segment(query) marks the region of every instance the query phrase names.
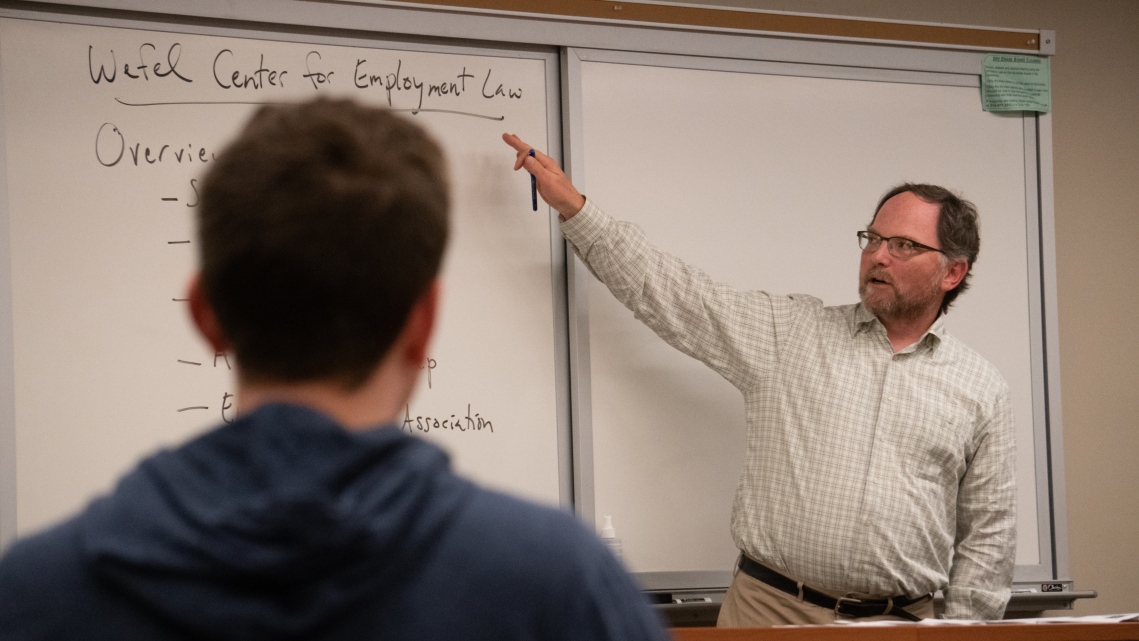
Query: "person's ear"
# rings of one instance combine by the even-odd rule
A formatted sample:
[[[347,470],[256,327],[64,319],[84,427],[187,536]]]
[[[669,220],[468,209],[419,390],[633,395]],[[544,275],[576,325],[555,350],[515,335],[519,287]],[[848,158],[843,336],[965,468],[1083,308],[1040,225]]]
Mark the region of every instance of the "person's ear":
[[[406,338],[405,349],[405,358],[408,363],[420,367],[426,361],[428,348],[435,328],[441,292],[441,281],[436,277],[428,286],[413,305],[408,315],[404,330]]]
[[[191,317],[196,328],[216,352],[225,352],[229,350],[230,345],[219,325],[216,315],[203,290],[200,273],[196,273],[191,279],[187,288],[187,295]]]
[[[940,287],[943,292],[947,292],[952,290],[957,287],[964,278],[968,272],[968,263],[964,260],[956,260],[947,270],[942,279]]]

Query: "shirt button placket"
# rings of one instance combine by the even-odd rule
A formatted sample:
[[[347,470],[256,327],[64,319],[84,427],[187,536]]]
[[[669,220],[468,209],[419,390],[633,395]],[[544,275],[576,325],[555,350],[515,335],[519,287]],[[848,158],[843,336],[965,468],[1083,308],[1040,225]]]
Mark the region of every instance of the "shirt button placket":
[[[877,415],[872,436],[870,458],[867,473],[867,492],[869,496],[865,504],[867,508],[863,515],[864,524],[868,525],[878,521],[880,517],[876,512],[876,507],[881,505],[878,495],[882,488],[879,480],[881,476],[878,471],[880,463],[880,443],[893,412],[893,396],[890,391],[893,366],[893,358],[885,360],[881,382]]]

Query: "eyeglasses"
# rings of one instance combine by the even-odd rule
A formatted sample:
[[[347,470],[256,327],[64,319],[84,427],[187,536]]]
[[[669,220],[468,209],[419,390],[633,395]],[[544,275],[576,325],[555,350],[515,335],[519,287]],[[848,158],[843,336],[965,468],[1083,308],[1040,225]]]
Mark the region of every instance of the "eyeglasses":
[[[883,237],[873,232],[867,231],[858,231],[857,235],[860,248],[866,252],[875,252],[883,242],[886,242],[889,253],[896,258],[905,260],[923,251],[935,251],[945,254],[943,250],[931,247],[903,237]]]

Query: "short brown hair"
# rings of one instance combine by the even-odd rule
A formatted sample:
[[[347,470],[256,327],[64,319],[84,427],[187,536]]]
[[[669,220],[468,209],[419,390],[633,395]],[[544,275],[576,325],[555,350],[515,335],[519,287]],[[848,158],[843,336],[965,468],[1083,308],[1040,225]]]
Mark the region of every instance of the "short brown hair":
[[[893,197],[906,192],[912,193],[925,202],[939,205],[939,212],[937,229],[938,239],[944,257],[951,261],[965,260],[967,264],[966,274],[960,283],[953,289],[944,294],[939,313],[946,313],[953,301],[970,286],[971,270],[979,255],[980,243],[978,212],[974,204],[967,200],[961,198],[946,188],[931,184],[911,183],[904,183],[890,190],[880,199],[874,214],[875,218],[885,203]]]
[[[262,107],[223,151],[203,179],[198,224],[203,289],[232,348],[242,375],[248,380],[282,382],[333,380],[352,390],[364,382],[391,347],[405,323],[411,307],[437,275],[448,236],[449,191],[442,149],[420,127],[385,110],[362,106],[351,101],[322,99],[300,104]]]

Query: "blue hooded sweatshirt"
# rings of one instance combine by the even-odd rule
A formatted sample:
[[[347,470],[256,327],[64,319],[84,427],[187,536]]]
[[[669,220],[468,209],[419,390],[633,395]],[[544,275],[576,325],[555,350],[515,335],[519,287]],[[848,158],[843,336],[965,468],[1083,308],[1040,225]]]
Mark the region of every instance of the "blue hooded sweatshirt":
[[[177,449],[156,454],[125,477],[111,495],[96,500],[77,517],[14,545],[0,562],[0,640],[35,639],[220,639],[665,639],[661,624],[626,574],[598,540],[571,515],[485,490],[453,474],[443,451],[390,425],[361,433],[349,433],[325,415],[296,405],[266,405]]]

